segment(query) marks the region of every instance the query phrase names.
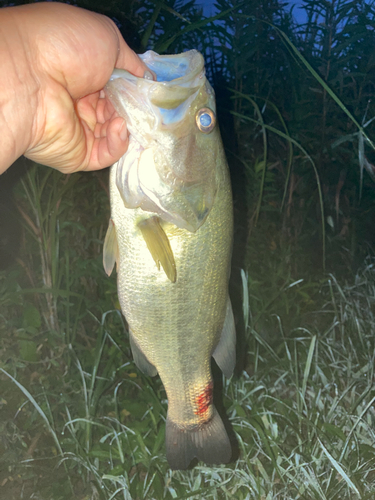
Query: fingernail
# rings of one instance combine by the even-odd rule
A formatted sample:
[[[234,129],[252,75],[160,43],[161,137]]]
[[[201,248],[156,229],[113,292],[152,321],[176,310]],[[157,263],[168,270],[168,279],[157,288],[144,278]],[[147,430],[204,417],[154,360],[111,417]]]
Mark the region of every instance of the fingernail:
[[[147,69],[144,74],[144,79],[149,80],[156,81],[156,76],[151,70]]]
[[[123,142],[127,140],[128,136],[128,132],[126,122],[124,121],[120,129],[119,136],[121,140]]]

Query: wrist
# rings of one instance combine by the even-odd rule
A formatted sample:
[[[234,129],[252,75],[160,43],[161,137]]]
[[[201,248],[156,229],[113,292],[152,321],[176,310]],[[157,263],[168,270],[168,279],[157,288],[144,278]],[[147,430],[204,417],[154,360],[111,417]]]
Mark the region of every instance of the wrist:
[[[0,174],[6,170],[11,164],[25,152],[31,140],[34,119],[37,108],[38,94],[38,83],[33,70],[33,63],[32,44],[25,43],[24,32],[17,21],[17,13],[18,7],[0,9],[0,59],[1,63],[0,80],[0,121],[1,137]]]

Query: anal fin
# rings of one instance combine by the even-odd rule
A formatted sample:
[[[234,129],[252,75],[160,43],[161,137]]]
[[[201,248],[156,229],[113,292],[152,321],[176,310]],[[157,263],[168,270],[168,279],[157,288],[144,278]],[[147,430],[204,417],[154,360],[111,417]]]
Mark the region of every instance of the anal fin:
[[[233,373],[236,361],[236,338],[234,318],[231,303],[228,295],[227,302],[226,315],[220,339],[218,344],[213,354],[213,356],[217,364],[227,378],[229,378]]]
[[[176,267],[173,252],[171,248],[169,240],[161,225],[157,216],[153,216],[138,223],[138,226],[141,231],[147,246],[156,264],[158,269],[162,266],[165,273],[170,281],[174,283],[176,280]]]
[[[131,331],[129,331],[129,336],[131,349],[133,356],[134,361],[137,367],[146,375],[152,377],[157,375],[157,370],[154,365],[151,364],[146,357],[136,342],[133,336]]]
[[[230,442],[226,431],[222,421],[215,407],[213,407],[213,416],[209,421],[192,429],[185,429],[177,425],[167,417],[166,428],[166,455],[170,468],[176,470],[183,470],[187,469],[192,459],[196,457],[208,464],[215,464],[228,463],[232,454]]]

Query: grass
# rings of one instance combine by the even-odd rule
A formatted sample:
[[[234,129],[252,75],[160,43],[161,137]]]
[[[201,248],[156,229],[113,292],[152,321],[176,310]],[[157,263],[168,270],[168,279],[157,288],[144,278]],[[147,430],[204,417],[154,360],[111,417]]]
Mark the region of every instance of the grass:
[[[3,427],[13,423],[13,431],[21,441],[3,444],[2,462],[6,458],[7,469],[2,469],[0,480],[9,500],[13,499],[12,486],[18,476],[27,492],[29,482],[33,480],[35,498],[49,499],[82,498],[167,499],[171,498],[212,499],[371,499],[375,491],[375,393],[374,388],[375,260],[369,260],[353,282],[341,285],[331,276],[321,288],[321,309],[309,315],[300,327],[285,332],[280,317],[274,316],[266,333],[253,328],[251,320],[246,331],[248,346],[246,363],[237,377],[223,381],[223,401],[234,439],[234,460],[228,465],[208,467],[200,463],[187,472],[170,471],[165,458],[164,440],[166,408],[165,394],[159,380],[151,380],[139,373],[117,343],[128,345],[123,326],[118,333],[118,313],[109,311],[97,323],[96,333],[99,337],[87,371],[70,348],[65,355],[70,358],[70,372],[63,377],[64,396],[51,389],[44,391],[41,383],[32,383],[30,391],[2,368],[2,387],[6,388],[1,400],[3,412],[13,391],[19,391],[17,399],[23,402],[16,415],[1,419]],[[65,477],[64,487],[45,485],[39,464],[48,460],[52,473]],[[38,433],[42,433],[41,446],[36,446],[27,459],[21,452]],[[21,413],[33,422],[33,426],[23,427]],[[8,460],[11,450],[19,458],[15,461]],[[37,471],[40,477],[27,478]]]

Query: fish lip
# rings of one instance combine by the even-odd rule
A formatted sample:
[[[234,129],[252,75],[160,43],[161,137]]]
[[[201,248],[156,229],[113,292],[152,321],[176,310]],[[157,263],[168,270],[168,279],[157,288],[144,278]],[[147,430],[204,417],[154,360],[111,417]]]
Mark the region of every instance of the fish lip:
[[[160,83],[164,85],[171,86],[177,85],[182,86],[189,86],[188,84],[194,81],[196,77],[201,75],[202,80],[205,73],[204,63],[204,59],[201,53],[194,49],[193,50],[187,51],[181,54],[159,55],[152,51],[148,51],[139,56],[151,70],[158,76],[158,73],[156,63],[160,63],[165,66],[166,65],[172,65],[174,60],[184,60],[188,63],[185,67],[184,74],[168,80],[159,80],[149,83]],[[176,68],[176,74],[178,74],[178,70]]]
[[[171,62],[170,66],[173,65],[173,60],[179,59],[184,60],[188,63],[185,68],[184,74],[168,80],[154,80],[146,79],[142,77],[138,77],[125,70],[115,68],[109,80],[110,82],[116,80],[118,77],[134,83],[140,82],[144,85],[151,86],[164,86],[168,87],[175,86],[183,86],[187,87],[192,86],[197,77],[202,80],[202,85],[204,82],[204,78],[205,73],[204,60],[203,56],[197,50],[193,49],[182,54],[160,55],[151,50],[139,55],[139,56],[150,70],[158,76],[158,72],[154,65],[161,63],[165,65]],[[176,75],[178,74],[178,70],[176,68]]]

